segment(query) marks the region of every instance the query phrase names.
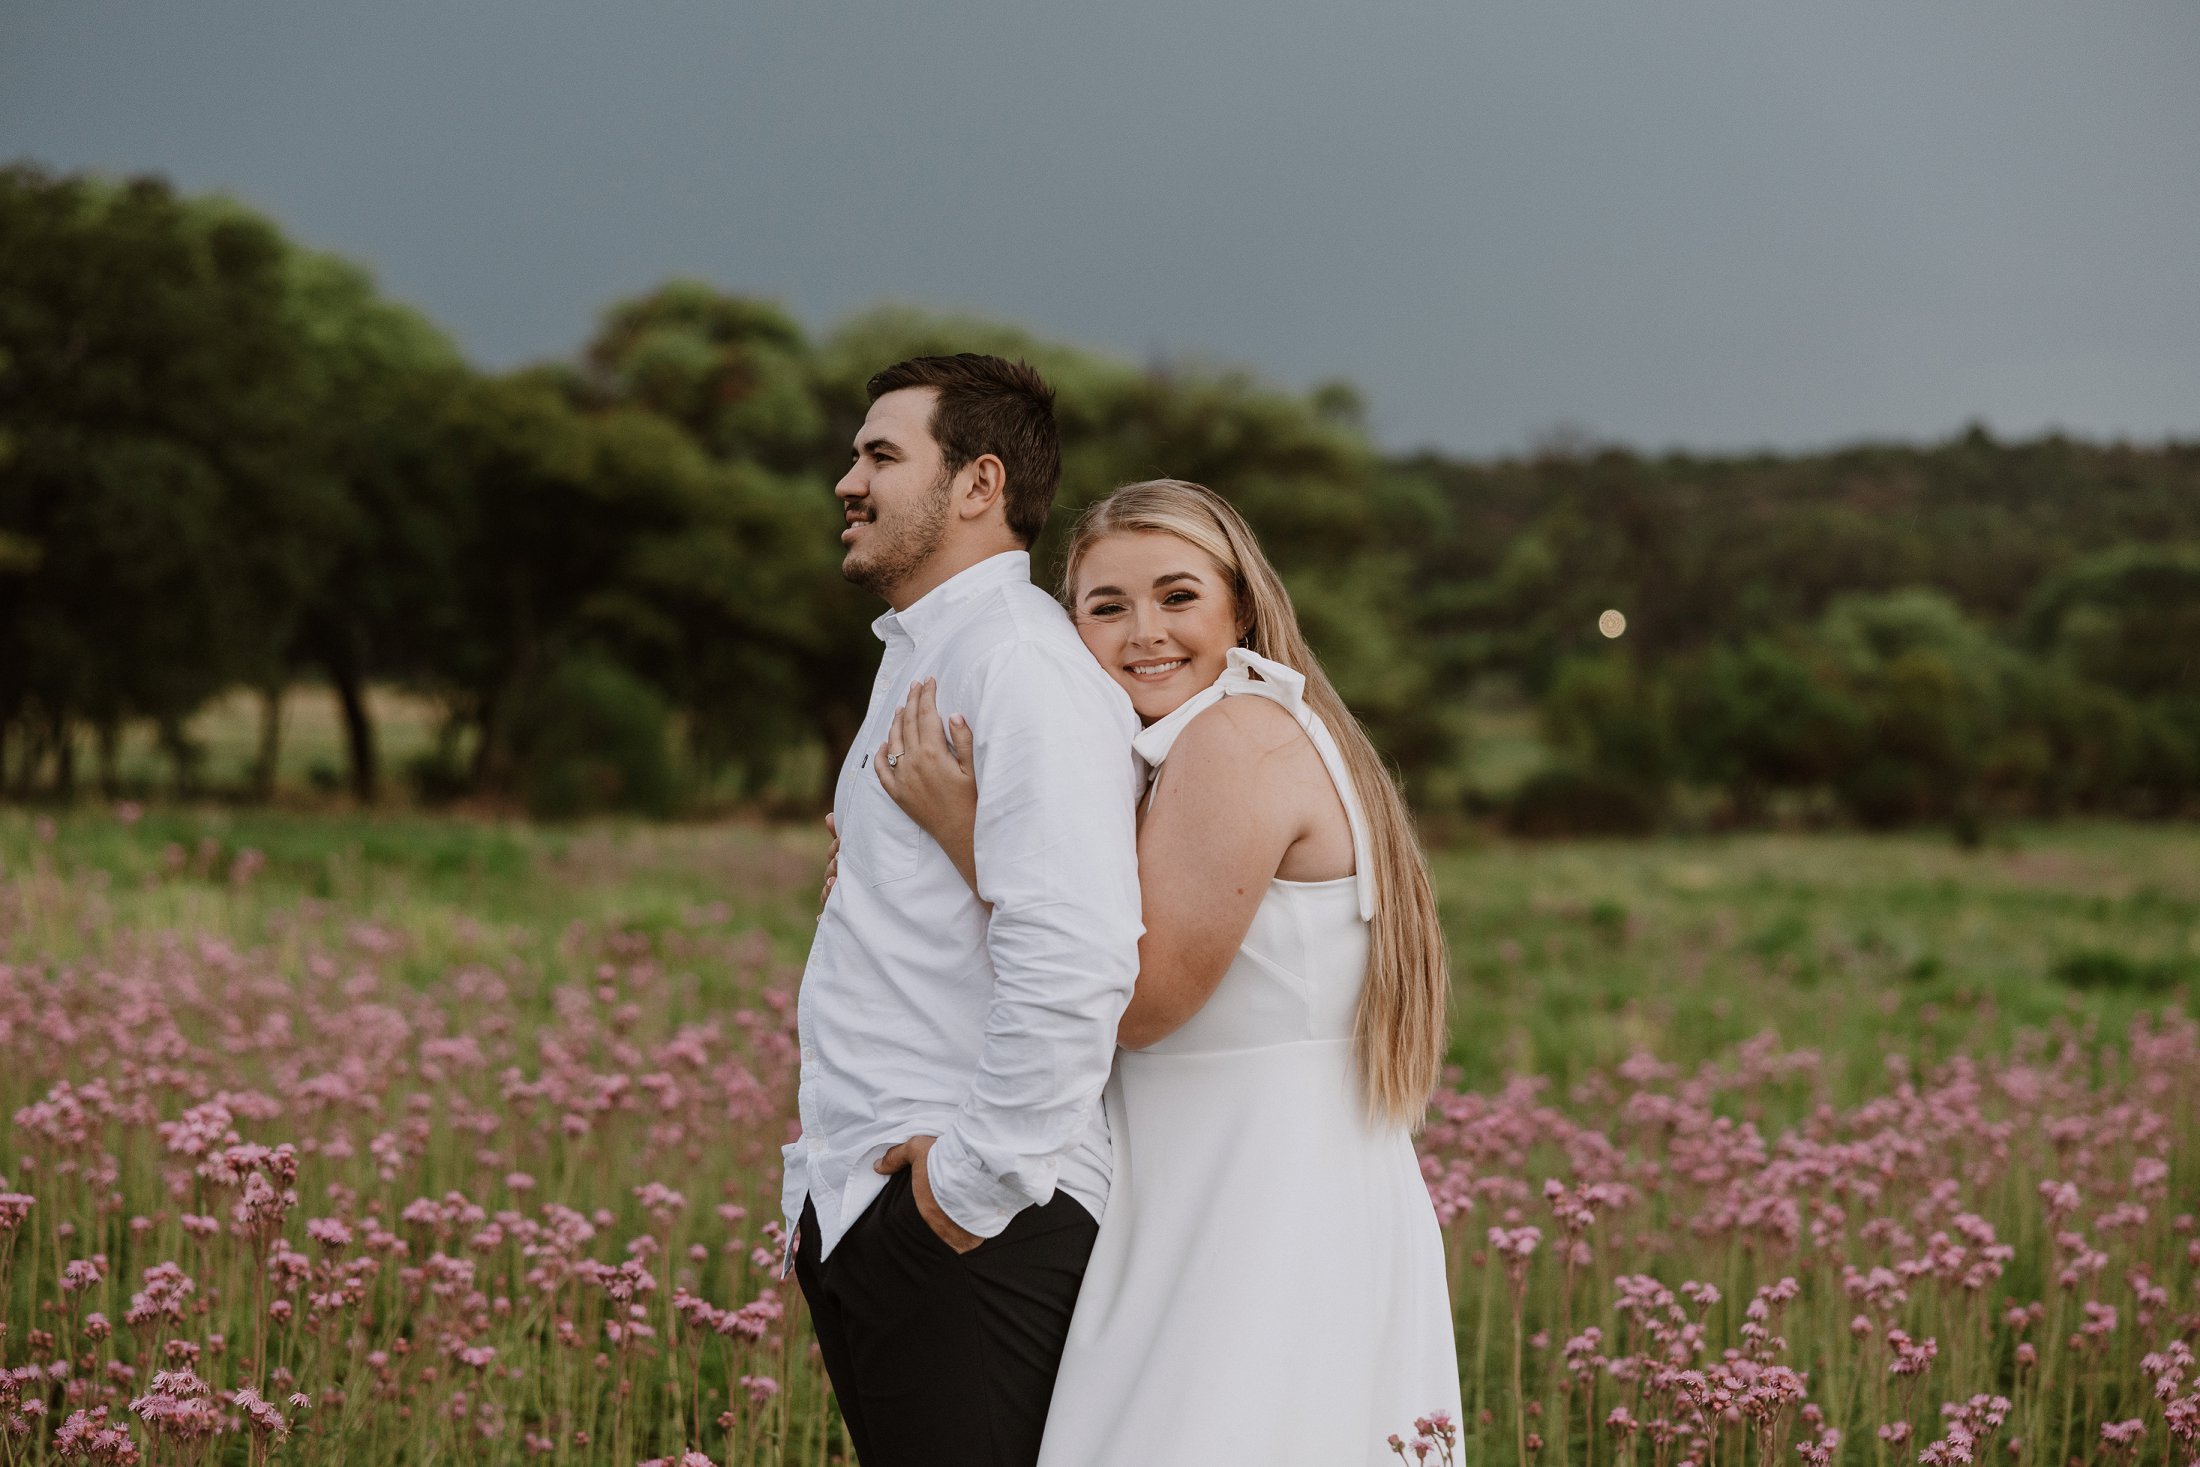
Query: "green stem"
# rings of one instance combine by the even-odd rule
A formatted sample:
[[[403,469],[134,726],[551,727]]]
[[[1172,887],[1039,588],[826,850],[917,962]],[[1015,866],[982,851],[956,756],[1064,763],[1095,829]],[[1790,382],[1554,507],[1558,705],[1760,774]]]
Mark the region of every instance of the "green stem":
[[[1512,1384],[1516,1425],[1516,1442],[1519,1463],[1524,1467],[1528,1460],[1526,1444],[1526,1404],[1522,1390],[1524,1344],[1523,1301],[1516,1291],[1513,1306]]]
[[[1489,1334],[1491,1298],[1493,1284],[1491,1267],[1487,1263],[1483,1266],[1476,1330],[1474,1413],[1475,1456],[1481,1459],[1482,1422],[1486,1407],[1487,1383],[1486,1357]]]

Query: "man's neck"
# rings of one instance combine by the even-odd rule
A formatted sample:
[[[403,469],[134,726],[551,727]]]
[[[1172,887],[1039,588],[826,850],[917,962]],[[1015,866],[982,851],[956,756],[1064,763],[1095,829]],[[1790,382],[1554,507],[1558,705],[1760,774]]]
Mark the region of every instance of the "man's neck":
[[[896,612],[904,611],[935,589],[952,578],[994,556],[1028,548],[1010,536],[1005,536],[997,541],[990,540],[952,549],[944,547],[906,580],[892,588],[886,595],[890,608]]]

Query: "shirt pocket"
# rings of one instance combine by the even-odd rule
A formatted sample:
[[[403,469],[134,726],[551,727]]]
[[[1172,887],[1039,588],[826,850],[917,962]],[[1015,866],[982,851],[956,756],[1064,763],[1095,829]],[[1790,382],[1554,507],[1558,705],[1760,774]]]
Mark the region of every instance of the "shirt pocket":
[[[899,808],[883,788],[873,770],[866,764],[853,784],[851,818],[845,823],[842,847],[842,865],[868,886],[882,886],[905,880],[916,871],[924,838],[921,828]]]

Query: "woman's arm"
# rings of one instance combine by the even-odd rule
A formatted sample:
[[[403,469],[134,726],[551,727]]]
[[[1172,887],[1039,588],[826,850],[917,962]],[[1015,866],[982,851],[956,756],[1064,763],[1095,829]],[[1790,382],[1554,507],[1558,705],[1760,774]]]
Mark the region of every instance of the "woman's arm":
[[[936,679],[917,683],[897,712],[885,742],[873,757],[881,784],[894,802],[940,845],[974,893],[977,888],[974,849],[977,791],[970,760],[971,737],[967,722],[958,714],[953,720],[953,739],[942,727],[936,703]]]
[[[1287,712],[1265,698],[1232,697],[1199,715],[1177,736],[1138,838],[1144,927],[1136,992],[1117,1030],[1119,1045],[1138,1050],[1159,1041],[1188,1021],[1211,997],[1244,940],[1260,902],[1307,821],[1295,767],[1310,745]]]

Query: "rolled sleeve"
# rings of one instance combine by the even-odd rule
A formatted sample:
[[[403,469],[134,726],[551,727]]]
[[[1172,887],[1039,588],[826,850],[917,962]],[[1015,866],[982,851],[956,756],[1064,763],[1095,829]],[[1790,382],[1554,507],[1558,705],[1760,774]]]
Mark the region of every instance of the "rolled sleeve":
[[[1099,1101],[1113,1061],[1117,1025],[1135,985],[1141,927],[1135,851],[1136,766],[1128,741],[1136,726],[1121,693],[1077,652],[1022,641],[1000,649],[976,681],[970,712],[979,800],[975,831],[977,894],[991,906],[986,942],[995,979],[981,1053],[967,1099],[930,1153],[927,1173],[935,1198],[956,1224],[981,1237],[995,1236],[1022,1208],[1052,1199],[1062,1155],[1076,1144]]]

